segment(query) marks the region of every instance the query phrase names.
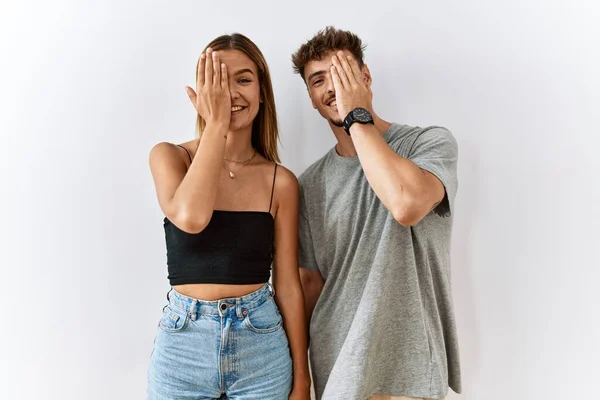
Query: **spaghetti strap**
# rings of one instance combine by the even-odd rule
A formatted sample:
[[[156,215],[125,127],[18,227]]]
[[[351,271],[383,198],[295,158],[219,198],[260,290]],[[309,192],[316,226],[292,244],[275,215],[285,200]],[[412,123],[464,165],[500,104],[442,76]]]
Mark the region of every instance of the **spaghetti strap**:
[[[269,213],[270,213],[272,206],[274,190],[274,188],[276,173],[278,164],[276,162],[275,164],[274,173],[272,187],[271,197],[269,209]]]
[[[190,162],[190,163],[192,162],[192,158],[191,154],[188,150],[188,149],[181,145],[176,145],[184,149],[188,155]]]

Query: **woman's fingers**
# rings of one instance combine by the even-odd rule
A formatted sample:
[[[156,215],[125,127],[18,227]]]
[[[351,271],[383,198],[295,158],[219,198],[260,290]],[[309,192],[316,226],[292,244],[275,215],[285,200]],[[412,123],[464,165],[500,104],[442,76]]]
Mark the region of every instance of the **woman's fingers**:
[[[213,52],[211,48],[206,49],[205,70],[205,78],[204,76],[205,82],[203,83],[207,86],[213,84],[213,60],[212,62],[213,55],[212,57]]]
[[[197,80],[196,85],[196,91],[198,91],[199,92],[204,84],[205,78],[205,62],[206,56],[203,52],[200,57],[198,61],[196,75]]]
[[[221,70],[220,66],[219,59],[217,52],[213,52],[212,54],[213,74],[213,85],[216,86],[220,86],[221,84]]]

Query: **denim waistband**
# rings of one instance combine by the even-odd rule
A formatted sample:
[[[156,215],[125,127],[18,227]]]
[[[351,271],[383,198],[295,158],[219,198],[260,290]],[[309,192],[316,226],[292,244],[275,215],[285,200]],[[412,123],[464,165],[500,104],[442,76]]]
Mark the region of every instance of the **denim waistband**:
[[[211,301],[201,300],[186,296],[178,292],[174,289],[170,290],[167,296],[169,300],[169,304],[189,314],[195,320],[198,315],[217,315],[221,316],[234,315],[238,318],[242,318],[246,315],[247,311],[259,306],[275,294],[271,285],[268,283],[259,289],[246,295],[239,297],[227,298]]]

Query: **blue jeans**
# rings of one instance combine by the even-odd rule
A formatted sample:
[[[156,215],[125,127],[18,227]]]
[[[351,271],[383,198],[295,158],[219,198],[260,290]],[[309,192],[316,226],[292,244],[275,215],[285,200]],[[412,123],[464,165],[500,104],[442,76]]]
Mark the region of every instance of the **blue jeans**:
[[[282,319],[268,284],[260,289],[245,296],[214,301],[203,301],[191,298],[172,290],[160,321],[148,372],[147,400],[195,399],[268,400],[287,400],[292,387],[292,364],[287,337],[282,325]]]

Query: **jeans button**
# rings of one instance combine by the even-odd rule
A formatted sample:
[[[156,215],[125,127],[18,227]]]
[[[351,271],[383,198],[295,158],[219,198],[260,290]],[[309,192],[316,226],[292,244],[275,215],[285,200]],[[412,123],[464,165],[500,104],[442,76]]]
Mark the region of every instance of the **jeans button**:
[[[220,305],[220,309],[223,311],[225,311],[227,307],[227,304],[223,303]]]

